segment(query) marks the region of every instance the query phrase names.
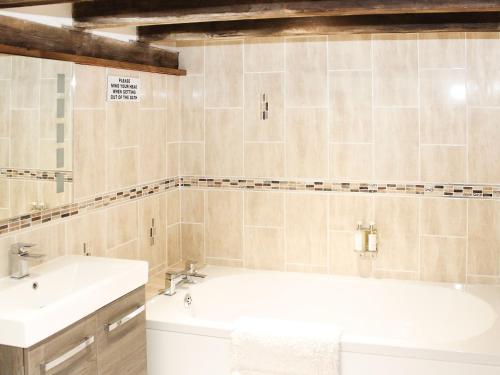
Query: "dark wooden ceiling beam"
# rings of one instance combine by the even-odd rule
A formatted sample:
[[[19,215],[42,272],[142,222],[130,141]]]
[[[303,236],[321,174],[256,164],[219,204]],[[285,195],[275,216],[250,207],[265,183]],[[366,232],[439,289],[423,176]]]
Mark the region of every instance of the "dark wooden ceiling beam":
[[[0,0],[0,9],[3,8],[24,7],[28,6],[47,5],[63,3],[74,3],[85,0]]]
[[[178,54],[162,49],[151,47],[143,43],[133,42],[123,42],[72,29],[52,27],[15,18],[0,15],[0,53],[4,53],[76,62],[81,64],[103,66],[143,71],[167,74],[185,75],[186,71],[178,69]]]
[[[258,19],[329,16],[364,15],[430,13],[490,12],[500,11],[500,0],[342,0],[252,0],[169,0],[91,0],[73,4],[73,15],[77,27],[88,28],[98,28],[131,25],[135,26],[165,24],[194,23]]]
[[[150,43],[167,40],[198,40],[216,38],[235,38],[269,36],[283,36],[324,35],[343,33],[410,33],[425,32],[500,31],[500,13],[467,13],[392,15],[294,18],[286,19],[253,20],[171,25],[144,26],[138,28],[139,40]]]

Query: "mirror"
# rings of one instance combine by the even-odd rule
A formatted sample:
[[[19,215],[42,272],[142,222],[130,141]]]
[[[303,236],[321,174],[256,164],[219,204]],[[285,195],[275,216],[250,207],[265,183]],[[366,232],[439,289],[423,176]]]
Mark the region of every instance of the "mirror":
[[[72,202],[72,133],[73,63],[19,56],[0,55],[0,220],[55,207]]]

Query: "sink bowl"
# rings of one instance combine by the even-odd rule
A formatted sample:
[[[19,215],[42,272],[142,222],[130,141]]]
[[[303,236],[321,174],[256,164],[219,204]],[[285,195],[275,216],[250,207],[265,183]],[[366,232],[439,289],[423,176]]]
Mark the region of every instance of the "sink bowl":
[[[27,348],[43,340],[85,317],[115,300],[147,283],[148,277],[148,262],[118,259],[76,256],[63,256],[31,269],[31,276],[18,280],[7,278],[0,279],[0,345],[4,345]]]

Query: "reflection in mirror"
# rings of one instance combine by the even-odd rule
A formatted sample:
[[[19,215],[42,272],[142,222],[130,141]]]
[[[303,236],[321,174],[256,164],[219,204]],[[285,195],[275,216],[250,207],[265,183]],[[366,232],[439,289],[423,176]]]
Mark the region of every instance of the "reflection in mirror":
[[[0,54],[0,220],[59,206],[72,201],[72,97],[73,63],[58,61]]]

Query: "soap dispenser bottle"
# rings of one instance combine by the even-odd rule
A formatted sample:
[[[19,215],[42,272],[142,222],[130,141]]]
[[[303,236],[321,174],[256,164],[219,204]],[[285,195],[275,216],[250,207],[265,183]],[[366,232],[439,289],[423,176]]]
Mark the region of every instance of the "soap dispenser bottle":
[[[369,230],[368,235],[368,251],[371,252],[376,252],[377,250],[377,230],[374,222],[370,222]]]
[[[367,247],[367,245],[366,230],[363,228],[361,220],[357,224],[357,226],[354,237],[354,251],[359,252],[365,252]]]

